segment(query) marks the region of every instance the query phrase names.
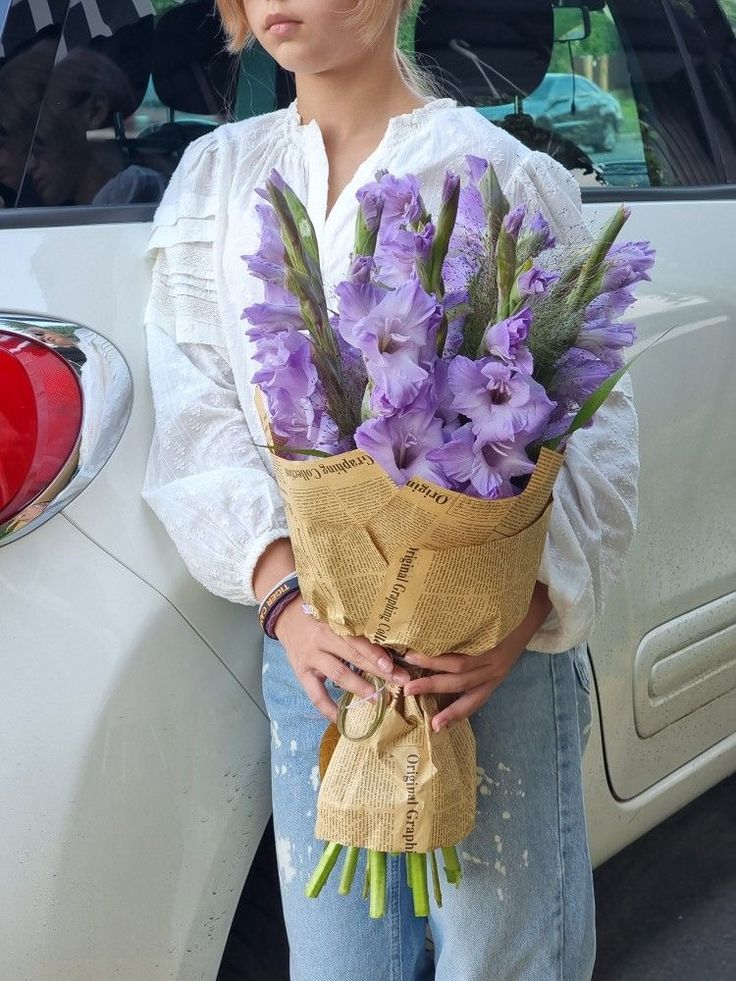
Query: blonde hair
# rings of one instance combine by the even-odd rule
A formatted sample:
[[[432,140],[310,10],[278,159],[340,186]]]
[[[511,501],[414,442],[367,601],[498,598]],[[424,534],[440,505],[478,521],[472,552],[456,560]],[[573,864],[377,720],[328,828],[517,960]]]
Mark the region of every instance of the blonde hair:
[[[368,46],[372,46],[384,30],[394,11],[392,4],[382,0],[358,0],[357,6],[348,16],[351,26]],[[242,0],[215,0],[228,39],[227,50],[238,55],[253,45],[255,36],[250,29]],[[397,45],[396,58],[403,78],[416,93],[428,97],[440,97],[444,95],[442,87],[434,75],[419,65],[414,58],[409,56]],[[399,0],[400,18],[420,4],[422,0]]]

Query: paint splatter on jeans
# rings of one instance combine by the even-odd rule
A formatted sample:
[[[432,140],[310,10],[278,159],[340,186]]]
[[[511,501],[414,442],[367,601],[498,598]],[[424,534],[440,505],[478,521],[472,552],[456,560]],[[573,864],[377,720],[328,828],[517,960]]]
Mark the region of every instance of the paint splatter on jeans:
[[[465,877],[459,890],[444,886],[442,909],[431,906],[429,923],[434,949],[426,944],[427,920],[415,918],[401,858],[389,858],[386,917],[371,921],[358,886],[346,897],[337,895],[335,875],[316,900],[307,900],[302,893],[323,846],[313,835],[319,775],[316,765],[318,745],[326,724],[295,679],[281,644],[265,638],[263,688],[272,727],[272,785],[275,834],[283,905],[290,947],[292,981],[343,981],[346,977],[372,981],[590,981],[595,957],[595,905],[583,799],[581,755],[589,737],[591,718],[590,674],[585,644],[556,655],[526,650],[471,723],[477,740],[477,817],[475,831],[458,847]],[[328,682],[327,689],[335,699],[340,691]]]

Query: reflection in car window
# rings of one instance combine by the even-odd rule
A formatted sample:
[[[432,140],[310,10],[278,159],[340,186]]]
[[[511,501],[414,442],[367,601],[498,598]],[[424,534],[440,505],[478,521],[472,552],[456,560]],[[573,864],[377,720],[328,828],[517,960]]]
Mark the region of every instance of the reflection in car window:
[[[135,110],[138,101],[127,76],[116,62],[95,50],[76,48],[56,64],[51,74],[29,161],[28,174],[41,201],[46,206],[150,203],[160,199],[166,183],[164,176],[151,168],[132,163],[111,127],[116,119],[126,120]]]
[[[625,187],[711,185],[734,179],[736,168],[736,97],[736,44],[714,0],[690,0],[667,5],[658,0],[581,0],[579,5],[562,0],[425,0],[416,27],[415,47],[421,63],[439,76],[447,92],[463,104],[472,106],[533,149],[547,152],[568,168],[583,185]],[[736,0],[718,0],[732,17]]]
[[[7,207],[114,206],[157,203],[187,144],[233,116],[238,60],[224,50],[224,37],[209,0],[12,0],[0,43],[0,205]]]
[[[729,20],[732,27],[736,28],[736,0],[716,0]]]
[[[548,71],[543,81],[522,100],[519,109],[532,117],[535,124],[557,137],[561,137],[576,144],[598,168],[598,179],[587,175],[578,167],[577,174],[582,183],[633,186],[649,186],[650,180],[647,169],[638,113],[632,89],[628,63],[615,22],[609,8],[589,11],[591,30],[587,38],[583,37],[583,19],[580,9],[555,9],[554,14],[554,42]],[[514,112],[515,106],[508,105],[483,108],[483,114],[495,121],[502,121]]]

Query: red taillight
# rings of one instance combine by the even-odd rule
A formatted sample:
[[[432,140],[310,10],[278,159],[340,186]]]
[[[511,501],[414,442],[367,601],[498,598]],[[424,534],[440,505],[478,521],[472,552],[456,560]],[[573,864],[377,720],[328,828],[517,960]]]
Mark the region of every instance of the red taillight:
[[[9,520],[36,498],[57,476],[68,459],[77,441],[82,421],[82,392],[73,368],[55,351],[27,337],[0,332],[0,523]]]

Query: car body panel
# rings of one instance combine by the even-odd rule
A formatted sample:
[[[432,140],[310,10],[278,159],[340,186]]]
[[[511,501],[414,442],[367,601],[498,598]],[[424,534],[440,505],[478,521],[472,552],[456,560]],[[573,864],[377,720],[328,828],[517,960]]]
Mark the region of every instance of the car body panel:
[[[153,409],[147,370],[143,313],[150,281],[150,264],[143,255],[151,226],[142,223],[0,230],[0,251],[6,272],[3,285],[3,312],[49,315],[83,325],[102,334],[123,353],[133,378],[134,402],[131,417],[115,452],[92,483],[63,512],[94,541],[166,597],[228,664],[247,690],[262,705],[260,690],[261,638],[254,607],[246,608],[209,593],[189,575],[166,531],[139,495],[153,430]]]
[[[727,253],[736,220],[736,202],[701,201],[692,206],[669,202],[638,202],[625,229],[627,239],[650,239],[658,253],[651,283],[640,284],[638,302],[630,312],[638,327],[639,340],[631,356],[672,327],[676,327],[631,367],[640,432],[639,526],[621,576],[589,643],[601,697],[603,730],[609,779],[617,797],[633,798],[732,733],[736,716],[736,689],[730,685],[716,698],[707,677],[711,665],[706,647],[692,660],[678,686],[688,686],[686,713],[648,738],[639,736],[634,715],[636,699],[649,701],[650,671],[654,666],[636,655],[648,634],[665,623],[691,621],[714,600],[736,592],[736,528],[732,517],[736,500],[736,456],[733,452],[736,388],[733,383],[733,366],[736,362],[736,291],[717,258]],[[705,639],[723,630],[723,621],[703,616],[701,634]],[[682,215],[697,207],[698,217],[686,226]],[[598,208],[601,222],[613,206]],[[683,647],[692,638],[684,634]]]
[[[61,513],[3,550],[0,568],[3,625],[0,690],[13,693],[0,714],[0,743],[3,748],[4,839],[13,845],[0,858],[5,894],[0,967],[2,977],[80,981],[214,978],[247,870],[269,815],[269,728],[267,719],[229,670],[163,597],[79,532]]]

